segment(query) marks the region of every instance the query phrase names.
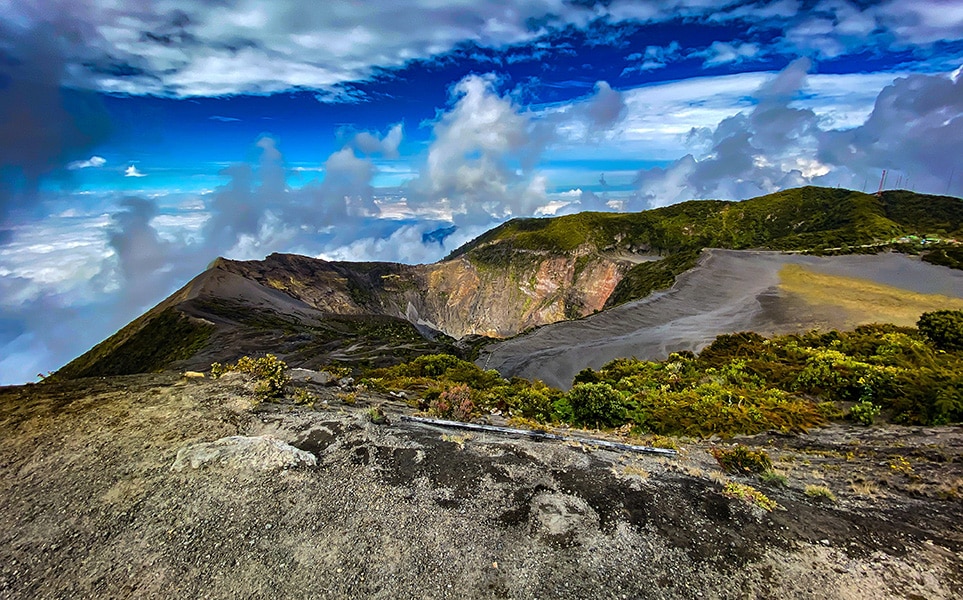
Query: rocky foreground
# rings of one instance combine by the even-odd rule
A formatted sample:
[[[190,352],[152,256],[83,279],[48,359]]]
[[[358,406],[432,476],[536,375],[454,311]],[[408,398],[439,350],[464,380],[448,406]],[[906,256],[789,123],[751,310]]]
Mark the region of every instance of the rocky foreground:
[[[445,430],[399,421],[408,406],[391,398],[306,384],[316,396],[312,407],[285,402],[254,405],[252,386],[242,378],[186,379],[176,373],[70,381],[0,389],[0,596],[7,598],[696,598],[959,598],[963,594],[963,432],[959,428],[835,427],[801,436],[762,435],[738,441],[767,450],[786,483],[723,474],[707,450],[729,442],[681,442],[678,457],[623,453],[569,444]],[[726,482],[749,484],[779,504],[772,512],[722,493]],[[383,403],[390,423],[373,424],[369,408]]]

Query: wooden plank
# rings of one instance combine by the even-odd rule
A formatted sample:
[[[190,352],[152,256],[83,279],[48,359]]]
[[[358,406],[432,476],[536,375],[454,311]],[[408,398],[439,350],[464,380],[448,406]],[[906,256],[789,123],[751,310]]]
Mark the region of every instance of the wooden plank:
[[[592,438],[586,438],[574,436],[567,436],[545,432],[463,422],[403,415],[399,420],[441,427],[525,437],[536,439],[571,442],[580,443],[607,449],[673,456],[677,455],[676,450],[628,444]]]

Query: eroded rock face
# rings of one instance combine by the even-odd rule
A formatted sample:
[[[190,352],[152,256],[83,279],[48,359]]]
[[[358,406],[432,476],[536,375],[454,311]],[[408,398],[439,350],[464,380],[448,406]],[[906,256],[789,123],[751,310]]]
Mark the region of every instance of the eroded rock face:
[[[533,252],[525,253],[524,258],[498,268],[487,268],[462,257],[429,265],[414,266],[388,263],[334,263],[294,255],[273,255],[262,261],[218,261],[212,269],[229,271],[289,296],[325,313],[348,315],[375,314],[406,318],[413,311],[425,322],[455,338],[476,334],[505,338],[529,328],[587,315],[604,308],[605,302],[631,265],[630,261],[599,255],[586,247],[564,256]]]
[[[171,468],[172,472],[179,472],[189,467],[193,469],[208,468],[221,468],[243,470],[269,471],[317,465],[317,459],[313,454],[299,449],[271,436],[229,436],[215,441],[195,444],[180,449]]]

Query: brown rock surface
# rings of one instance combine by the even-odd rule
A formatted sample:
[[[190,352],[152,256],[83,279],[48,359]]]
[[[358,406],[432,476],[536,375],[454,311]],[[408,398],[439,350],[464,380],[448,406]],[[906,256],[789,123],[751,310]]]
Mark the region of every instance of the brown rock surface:
[[[833,428],[793,437],[763,435],[742,441],[767,449],[789,484],[780,488],[753,478],[730,478],[758,488],[782,506],[771,513],[720,494],[724,477],[707,452],[708,442],[683,442],[680,457],[671,459],[482,434],[467,435],[401,422],[395,417],[408,408],[390,398],[361,394],[355,406],[339,404],[333,392],[317,386],[314,409],[285,402],[252,408],[250,387],[238,380],[181,379],[174,373],[71,381],[0,389],[0,598],[236,598],[240,597],[361,598],[952,598],[963,595],[963,433],[957,428]],[[317,457],[317,467],[245,469],[240,456],[172,470],[180,450],[232,436],[279,441]],[[825,485],[836,493],[837,503],[816,501],[802,491],[810,484]],[[391,425],[370,424],[367,407],[383,403]]]

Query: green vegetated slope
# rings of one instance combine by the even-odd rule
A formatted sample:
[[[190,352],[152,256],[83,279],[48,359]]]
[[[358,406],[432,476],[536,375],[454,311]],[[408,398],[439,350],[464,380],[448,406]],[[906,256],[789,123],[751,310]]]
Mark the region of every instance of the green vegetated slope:
[[[573,387],[567,392],[519,378],[508,379],[451,356],[426,356],[401,366],[372,372],[368,385],[387,390],[404,389],[420,395],[421,408],[438,416],[465,420],[497,410],[511,417],[517,425],[537,427],[562,423],[589,428],[623,428],[623,432],[644,435],[728,436],[768,431],[799,432],[843,418],[868,426],[877,420],[926,425],[963,422],[963,311],[938,311],[922,315],[917,328],[888,325],[866,325],[847,332],[812,332],[766,338],[751,332],[721,335],[697,356],[688,352],[674,354],[664,361],[644,361],[628,358],[613,360],[597,371],[586,368],[575,377]]]
[[[627,273],[609,299],[607,306],[614,306],[671,285],[676,275],[694,266],[698,253],[704,248],[796,250],[800,251],[851,250],[861,246],[889,242],[907,234],[936,234],[945,237],[963,237],[963,201],[957,198],[917,194],[906,191],[886,191],[882,197],[843,189],[803,187],[738,202],[718,201],[692,201],[638,213],[582,213],[554,218],[512,220],[494,229],[452,253],[451,257],[466,255],[474,262],[494,267],[534,252],[566,253],[587,245],[599,252],[618,251],[664,255],[664,260],[640,263]],[[950,249],[950,256],[938,264],[950,264],[956,255]]]
[[[55,377],[67,379],[86,377],[121,375],[158,371],[175,361],[189,358],[205,345],[215,329],[213,325],[190,317],[173,308],[166,308],[155,315],[149,313],[132,322],[110,337],[57,371]]]

